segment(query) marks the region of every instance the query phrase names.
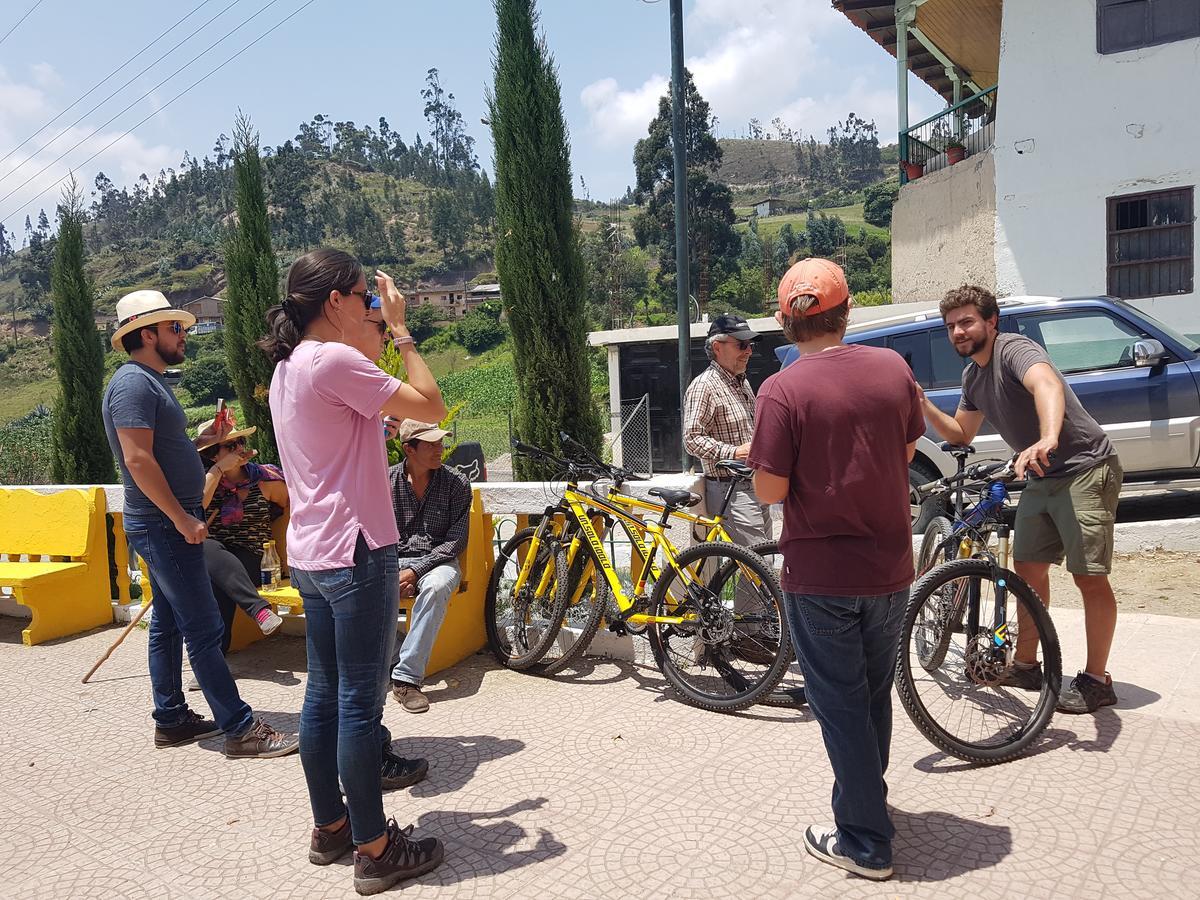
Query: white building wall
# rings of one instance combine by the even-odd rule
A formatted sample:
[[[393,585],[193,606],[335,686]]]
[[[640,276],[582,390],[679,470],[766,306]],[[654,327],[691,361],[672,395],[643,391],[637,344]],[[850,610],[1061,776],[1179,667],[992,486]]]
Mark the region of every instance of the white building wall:
[[[1000,295],[1037,294],[1066,296],[1107,292],[1106,199],[1113,196],[1196,184],[1200,165],[1200,38],[1103,56],[1096,49],[1096,0],[1004,0],[995,154],[996,216],[995,248],[997,289]],[[1137,305],[1177,327],[1200,332],[1200,303],[1194,294],[1135,301]]]

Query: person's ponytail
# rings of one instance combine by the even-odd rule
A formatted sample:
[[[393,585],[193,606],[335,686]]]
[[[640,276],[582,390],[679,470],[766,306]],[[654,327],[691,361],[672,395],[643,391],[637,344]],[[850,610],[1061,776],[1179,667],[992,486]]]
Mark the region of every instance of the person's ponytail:
[[[288,358],[302,339],[307,328],[321,313],[323,306],[333,291],[347,293],[352,290],[362,274],[362,267],[356,258],[343,251],[322,247],[298,258],[289,269],[287,277],[287,297],[279,304],[271,307],[266,314],[267,334],[256,343],[276,364]]]

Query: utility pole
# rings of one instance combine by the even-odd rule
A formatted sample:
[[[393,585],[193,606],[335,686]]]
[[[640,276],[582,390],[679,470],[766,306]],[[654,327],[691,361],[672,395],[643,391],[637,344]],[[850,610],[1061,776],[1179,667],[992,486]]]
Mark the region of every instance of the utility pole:
[[[671,0],[670,12],[672,66],[671,92],[673,161],[675,209],[679,392],[679,410],[682,417],[686,391],[690,381],[690,324],[687,210],[687,182],[684,111],[685,95],[684,88],[683,21],[682,0]],[[689,469],[689,459],[681,428],[680,446],[681,472]]]

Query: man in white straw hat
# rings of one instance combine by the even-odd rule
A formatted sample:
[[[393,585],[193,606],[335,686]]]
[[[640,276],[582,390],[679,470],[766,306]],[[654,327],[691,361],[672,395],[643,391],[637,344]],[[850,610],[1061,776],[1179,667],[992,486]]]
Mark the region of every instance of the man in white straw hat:
[[[205,564],[202,546],[207,533],[202,506],[205,472],[199,453],[187,433],[185,413],[164,378],[167,366],[183,362],[187,328],[196,321],[191,314],[174,308],[159,291],[141,290],[127,295],[117,302],[118,327],[111,338],[114,349],[123,349],[131,358],[113,376],[103,397],[103,417],[110,447],[121,469],[124,492],[124,527],[130,544],[149,565],[154,607],[149,633],[149,668],[153,693],[156,747],[179,746],[224,732],[226,757],[279,757],[298,750],[298,737],[277,732],[258,718],[240,696],[221,651],[223,624]],[[182,690],[182,651],[185,640],[193,671],[214,714],[215,723],[190,710]]]

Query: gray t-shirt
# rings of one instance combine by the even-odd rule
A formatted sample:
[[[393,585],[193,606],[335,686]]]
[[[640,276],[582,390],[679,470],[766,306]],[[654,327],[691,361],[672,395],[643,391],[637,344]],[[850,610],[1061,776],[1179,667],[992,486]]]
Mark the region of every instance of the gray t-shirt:
[[[1037,363],[1048,363],[1063,384],[1065,404],[1064,417],[1058,447],[1047,471],[1047,477],[1071,476],[1091,468],[1115,454],[1107,435],[1091,415],[1085,411],[1072,389],[1063,380],[1044,349],[1031,339],[1017,334],[1002,333],[997,336],[989,364],[982,368],[971,360],[963,370],[960,409],[967,411],[981,411],[1008,445],[1019,452],[1037,442],[1041,436],[1034,398],[1021,382],[1027,371]]]
[[[120,467],[124,490],[124,507],[127,512],[146,513],[156,511],[156,506],[137,486],[126,467],[117,434],[117,428],[153,429],[153,453],[174,495],[185,509],[201,506],[205,475],[203,461],[186,431],[187,423],[184,411],[162,375],[149,367],[131,360],[120,367],[110,381],[103,398],[103,419],[111,450]]]

